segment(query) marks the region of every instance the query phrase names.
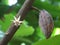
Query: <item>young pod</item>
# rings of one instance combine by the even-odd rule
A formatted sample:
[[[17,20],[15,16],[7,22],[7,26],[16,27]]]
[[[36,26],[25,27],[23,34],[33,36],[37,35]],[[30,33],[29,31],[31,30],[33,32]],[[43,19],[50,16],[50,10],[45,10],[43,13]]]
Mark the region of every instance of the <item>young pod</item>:
[[[53,30],[54,25],[52,17],[50,14],[51,13],[47,13],[49,12],[45,10],[41,10],[39,14],[39,25],[42,31],[46,37],[47,38],[49,38],[50,37]]]

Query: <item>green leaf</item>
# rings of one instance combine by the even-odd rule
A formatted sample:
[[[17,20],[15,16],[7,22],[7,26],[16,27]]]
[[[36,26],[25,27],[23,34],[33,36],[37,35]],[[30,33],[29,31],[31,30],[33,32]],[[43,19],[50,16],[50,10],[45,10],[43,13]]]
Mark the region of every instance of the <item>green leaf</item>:
[[[60,43],[60,35],[53,37],[48,39],[42,40],[39,41],[33,44],[34,45],[59,45]]]
[[[0,21],[1,29],[5,32],[9,27],[12,22],[10,21],[13,20],[13,14],[7,14],[9,15],[5,15],[5,21],[4,22]]]
[[[50,3],[42,2],[39,0],[35,0],[34,4],[33,5],[41,10],[42,9],[46,9],[50,14],[51,12],[51,14],[53,17],[60,16],[59,13],[60,15],[60,8],[58,8],[58,7],[51,4]],[[48,5],[48,6],[47,7],[47,5]]]
[[[16,35],[16,37],[21,36],[28,36],[33,34],[34,32],[34,28],[32,26],[28,26],[26,21],[23,21],[23,23],[20,27],[16,33],[15,37]],[[26,23],[26,24],[25,25],[25,23]]]
[[[49,0],[55,2],[56,1],[60,1],[60,0]]]
[[[40,37],[40,41],[41,40],[46,38],[43,33],[41,29],[39,28],[41,27],[38,27],[36,28],[38,37]]]

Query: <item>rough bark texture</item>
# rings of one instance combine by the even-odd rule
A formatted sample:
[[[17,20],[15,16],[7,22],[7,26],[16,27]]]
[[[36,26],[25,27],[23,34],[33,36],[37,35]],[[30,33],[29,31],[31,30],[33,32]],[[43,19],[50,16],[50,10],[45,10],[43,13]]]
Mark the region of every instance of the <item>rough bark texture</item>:
[[[0,45],[7,45],[8,43],[11,39],[17,30],[20,26],[15,26],[13,22],[12,23],[11,25],[8,29],[8,30],[2,40],[0,41]],[[21,16],[20,20],[23,21],[23,20],[30,9],[34,0],[25,0],[25,1],[18,13],[17,13],[16,17],[19,18],[17,17]]]

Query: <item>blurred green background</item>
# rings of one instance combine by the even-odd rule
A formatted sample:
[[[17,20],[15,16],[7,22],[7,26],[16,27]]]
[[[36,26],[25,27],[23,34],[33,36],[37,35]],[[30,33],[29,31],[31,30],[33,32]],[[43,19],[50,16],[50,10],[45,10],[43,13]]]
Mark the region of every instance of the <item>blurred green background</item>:
[[[60,43],[60,0],[35,0],[33,4],[33,6],[41,10],[41,9],[45,9],[46,10],[52,15],[54,22],[54,27],[53,31],[54,29],[53,33],[52,33],[50,38],[48,39],[46,39],[40,28],[38,23],[39,17],[39,12],[38,12],[34,10],[29,11],[29,12],[25,18],[21,26],[15,34],[11,40],[8,45],[60,45],[59,41]],[[21,7],[25,0],[0,0],[0,41],[4,36],[5,32],[7,31],[9,27],[12,22],[11,21],[12,19],[13,21],[14,17],[17,13]]]

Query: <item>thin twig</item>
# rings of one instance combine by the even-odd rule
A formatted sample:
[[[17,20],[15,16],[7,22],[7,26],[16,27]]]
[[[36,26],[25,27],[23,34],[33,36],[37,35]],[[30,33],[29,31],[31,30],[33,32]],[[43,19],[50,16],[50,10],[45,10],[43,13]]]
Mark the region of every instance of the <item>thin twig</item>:
[[[36,7],[32,6],[32,10],[37,10],[35,11],[41,12],[39,11],[41,10]]]

